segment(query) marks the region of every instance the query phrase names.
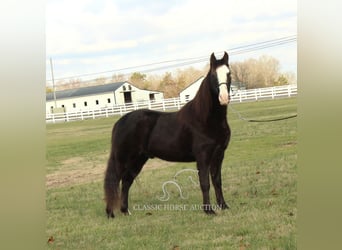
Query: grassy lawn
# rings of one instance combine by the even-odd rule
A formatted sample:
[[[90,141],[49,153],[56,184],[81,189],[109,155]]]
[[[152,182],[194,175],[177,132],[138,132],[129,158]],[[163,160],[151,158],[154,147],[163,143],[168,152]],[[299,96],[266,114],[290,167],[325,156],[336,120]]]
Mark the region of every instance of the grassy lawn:
[[[186,199],[182,199],[175,185],[166,185],[170,200],[164,201],[159,200],[163,193],[162,186],[167,181],[172,180],[177,171],[188,168],[196,170],[195,163],[171,163],[155,159],[149,160],[130,190],[130,209],[132,216],[125,216],[117,211],[115,220],[108,220],[104,213],[103,177],[109,152],[111,129],[118,117],[47,125],[47,153],[46,200],[47,216],[46,243],[48,249],[296,249],[297,145],[297,118],[287,120],[265,123],[249,123],[241,120],[236,113],[229,109],[228,116],[232,132],[232,138],[224,159],[222,172],[224,196],[232,209],[221,211],[217,209],[217,216],[207,216],[200,209],[202,198],[196,173],[188,172],[180,174],[177,180]],[[277,118],[295,114],[297,110],[297,98],[292,98],[237,104],[230,104],[246,118],[259,119]],[[214,191],[211,187],[211,200],[214,205],[215,199]]]

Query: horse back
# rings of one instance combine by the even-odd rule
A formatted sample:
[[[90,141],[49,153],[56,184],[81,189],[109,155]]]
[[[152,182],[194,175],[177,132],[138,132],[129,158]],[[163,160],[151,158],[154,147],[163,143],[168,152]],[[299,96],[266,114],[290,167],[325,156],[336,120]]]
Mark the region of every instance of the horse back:
[[[150,158],[158,157],[158,158],[169,161],[176,161],[187,162],[194,161],[195,159],[192,153],[192,141],[191,134],[184,125],[178,121],[177,112],[161,112],[142,109],[127,114],[118,120],[113,129],[112,136],[112,149],[113,150],[117,159],[124,161],[142,154]]]
[[[137,110],[126,114],[117,121],[114,126],[112,132],[112,150],[120,161],[120,159],[124,160],[128,158],[134,157],[143,153],[147,153],[146,149],[151,132],[162,112],[153,111],[145,109]]]

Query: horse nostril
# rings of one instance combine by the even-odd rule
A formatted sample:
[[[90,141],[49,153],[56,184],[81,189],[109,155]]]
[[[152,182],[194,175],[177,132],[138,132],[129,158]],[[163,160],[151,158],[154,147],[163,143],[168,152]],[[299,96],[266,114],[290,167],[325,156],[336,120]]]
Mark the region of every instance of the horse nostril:
[[[218,97],[220,105],[227,105],[230,101],[229,96],[221,95],[219,95],[219,99]]]

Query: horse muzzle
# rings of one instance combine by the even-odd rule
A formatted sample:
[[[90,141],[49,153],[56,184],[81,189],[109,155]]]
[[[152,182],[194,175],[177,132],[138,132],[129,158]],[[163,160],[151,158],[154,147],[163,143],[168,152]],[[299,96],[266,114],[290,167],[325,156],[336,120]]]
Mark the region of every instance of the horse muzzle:
[[[230,97],[228,92],[227,85],[225,84],[223,84],[219,86],[219,97],[218,95],[219,99],[220,105],[224,106],[229,104],[230,100]]]
[[[220,105],[225,106],[229,104],[230,102],[229,96],[228,98],[223,98],[219,97],[219,99]]]

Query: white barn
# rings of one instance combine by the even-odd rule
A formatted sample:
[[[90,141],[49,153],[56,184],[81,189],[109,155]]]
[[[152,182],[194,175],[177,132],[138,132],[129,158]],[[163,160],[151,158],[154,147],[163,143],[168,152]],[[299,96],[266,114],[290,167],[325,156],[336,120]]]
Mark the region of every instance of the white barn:
[[[204,78],[204,76],[202,76],[194,82],[192,83],[183,90],[181,91],[179,95],[181,103],[185,103],[193,99],[195,96]]]
[[[202,76],[183,90],[181,91],[179,95],[181,103],[185,103],[193,99],[195,96],[204,78],[204,76]],[[237,83],[233,82],[231,84],[231,91],[237,91],[240,89],[245,89],[245,87],[240,87],[241,83]]]
[[[118,82],[109,84],[94,86],[58,91],[55,92],[56,96],[56,104],[57,110],[61,111],[70,112],[88,109],[100,109],[128,103],[147,101],[160,100],[164,98],[164,96],[162,92],[139,89],[128,82]],[[54,93],[46,93],[46,113],[52,113],[55,108]]]

